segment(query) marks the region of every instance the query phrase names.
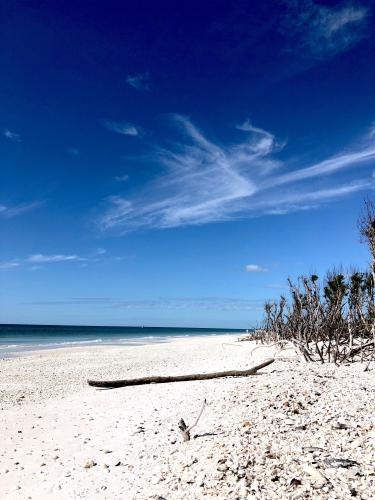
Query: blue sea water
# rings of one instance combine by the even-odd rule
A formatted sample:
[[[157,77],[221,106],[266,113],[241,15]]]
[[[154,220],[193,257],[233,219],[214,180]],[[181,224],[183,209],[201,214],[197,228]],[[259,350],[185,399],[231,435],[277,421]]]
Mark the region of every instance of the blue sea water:
[[[156,342],[166,342],[174,338],[191,336],[237,334],[243,333],[243,330],[233,329],[184,328],[158,327],[119,327],[97,326],[65,326],[43,325],[12,325],[1,324],[0,329],[0,357],[10,354],[24,351],[84,345],[139,345]]]

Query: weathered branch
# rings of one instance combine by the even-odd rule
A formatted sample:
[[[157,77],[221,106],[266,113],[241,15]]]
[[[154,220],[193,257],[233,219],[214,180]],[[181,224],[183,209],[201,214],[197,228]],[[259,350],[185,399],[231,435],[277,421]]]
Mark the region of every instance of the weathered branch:
[[[266,367],[275,361],[271,358],[247,370],[236,370],[208,373],[171,376],[154,376],[131,379],[108,381],[102,381],[88,380],[87,382],[90,386],[109,389],[131,386],[151,384],[166,383],[188,381],[205,380],[217,378],[232,377],[244,377],[254,375],[261,369]]]
[[[195,422],[195,423],[188,427],[185,422],[183,418],[182,417],[178,423],[178,426],[182,435],[183,439],[183,441],[189,441],[190,439],[190,431],[197,425],[206,405],[206,399],[204,399],[202,407],[200,412]]]
[[[189,426],[188,430],[189,432],[197,425],[204,410],[206,403],[206,399],[204,399],[201,410],[195,422],[195,423],[190,426]]]
[[[178,423],[178,426],[183,438],[183,442],[184,440],[185,442],[190,440],[190,432],[183,418],[182,417]]]
[[[370,342],[360,346],[356,347],[352,349],[348,352],[344,358],[344,360],[348,359],[353,357],[362,351],[363,351],[368,348],[374,346],[374,342]]]

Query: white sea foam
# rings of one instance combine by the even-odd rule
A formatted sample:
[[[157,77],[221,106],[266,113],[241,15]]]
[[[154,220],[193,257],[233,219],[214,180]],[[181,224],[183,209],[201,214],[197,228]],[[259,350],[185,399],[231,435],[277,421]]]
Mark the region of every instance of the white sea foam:
[[[131,334],[127,337],[118,338],[104,335],[104,338],[97,338],[81,340],[65,340],[60,336],[59,340],[51,338],[46,338],[44,343],[41,338],[37,338],[32,342],[26,342],[21,339],[6,339],[9,341],[20,341],[20,343],[5,344],[1,344],[1,337],[0,340],[0,352],[3,353],[2,356],[6,353],[38,350],[58,348],[73,346],[93,345],[100,344],[105,345],[136,346],[155,343],[163,343],[168,342],[174,339],[180,339],[200,336],[206,332],[183,332],[175,333],[169,332],[164,335],[158,333],[140,336]],[[218,333],[209,333],[210,336],[218,336],[226,332]]]
[[[0,349],[6,350],[4,349],[25,348],[30,349],[38,347],[49,347],[69,345],[89,344],[96,343],[100,343],[104,341],[101,339],[93,339],[91,340],[75,341],[55,342],[51,343],[19,344],[0,345]]]

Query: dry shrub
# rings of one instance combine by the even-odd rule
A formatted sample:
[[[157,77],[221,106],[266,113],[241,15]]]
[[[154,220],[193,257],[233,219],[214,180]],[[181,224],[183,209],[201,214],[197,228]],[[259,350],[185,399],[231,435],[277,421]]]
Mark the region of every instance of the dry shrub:
[[[262,330],[257,330],[253,336],[264,342],[290,342],[301,352],[307,361],[333,362],[337,364],[356,360],[369,361],[373,359],[375,352],[375,316],[374,295],[375,273],[375,211],[372,203],[367,199],[363,216],[359,219],[359,229],[362,239],[368,246],[371,256],[370,270],[361,271],[353,269],[347,272],[337,269],[330,270],[321,280],[317,275],[301,276],[294,282],[288,278],[289,290],[289,297],[281,296],[278,301],[267,301],[264,307],[265,314]]]

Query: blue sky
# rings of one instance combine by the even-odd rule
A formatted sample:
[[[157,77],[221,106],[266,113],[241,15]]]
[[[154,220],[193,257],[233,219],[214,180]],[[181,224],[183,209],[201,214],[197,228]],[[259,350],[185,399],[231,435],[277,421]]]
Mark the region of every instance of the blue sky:
[[[251,2],[116,2],[8,1],[1,11],[0,148],[0,231],[1,322],[30,323],[183,326],[251,327],[261,319],[263,301],[283,293],[287,276],[313,272],[322,273],[334,265],[365,267],[369,256],[359,241],[356,224],[365,197],[373,197],[375,160],[375,68],[374,1],[323,2],[282,0]]]

